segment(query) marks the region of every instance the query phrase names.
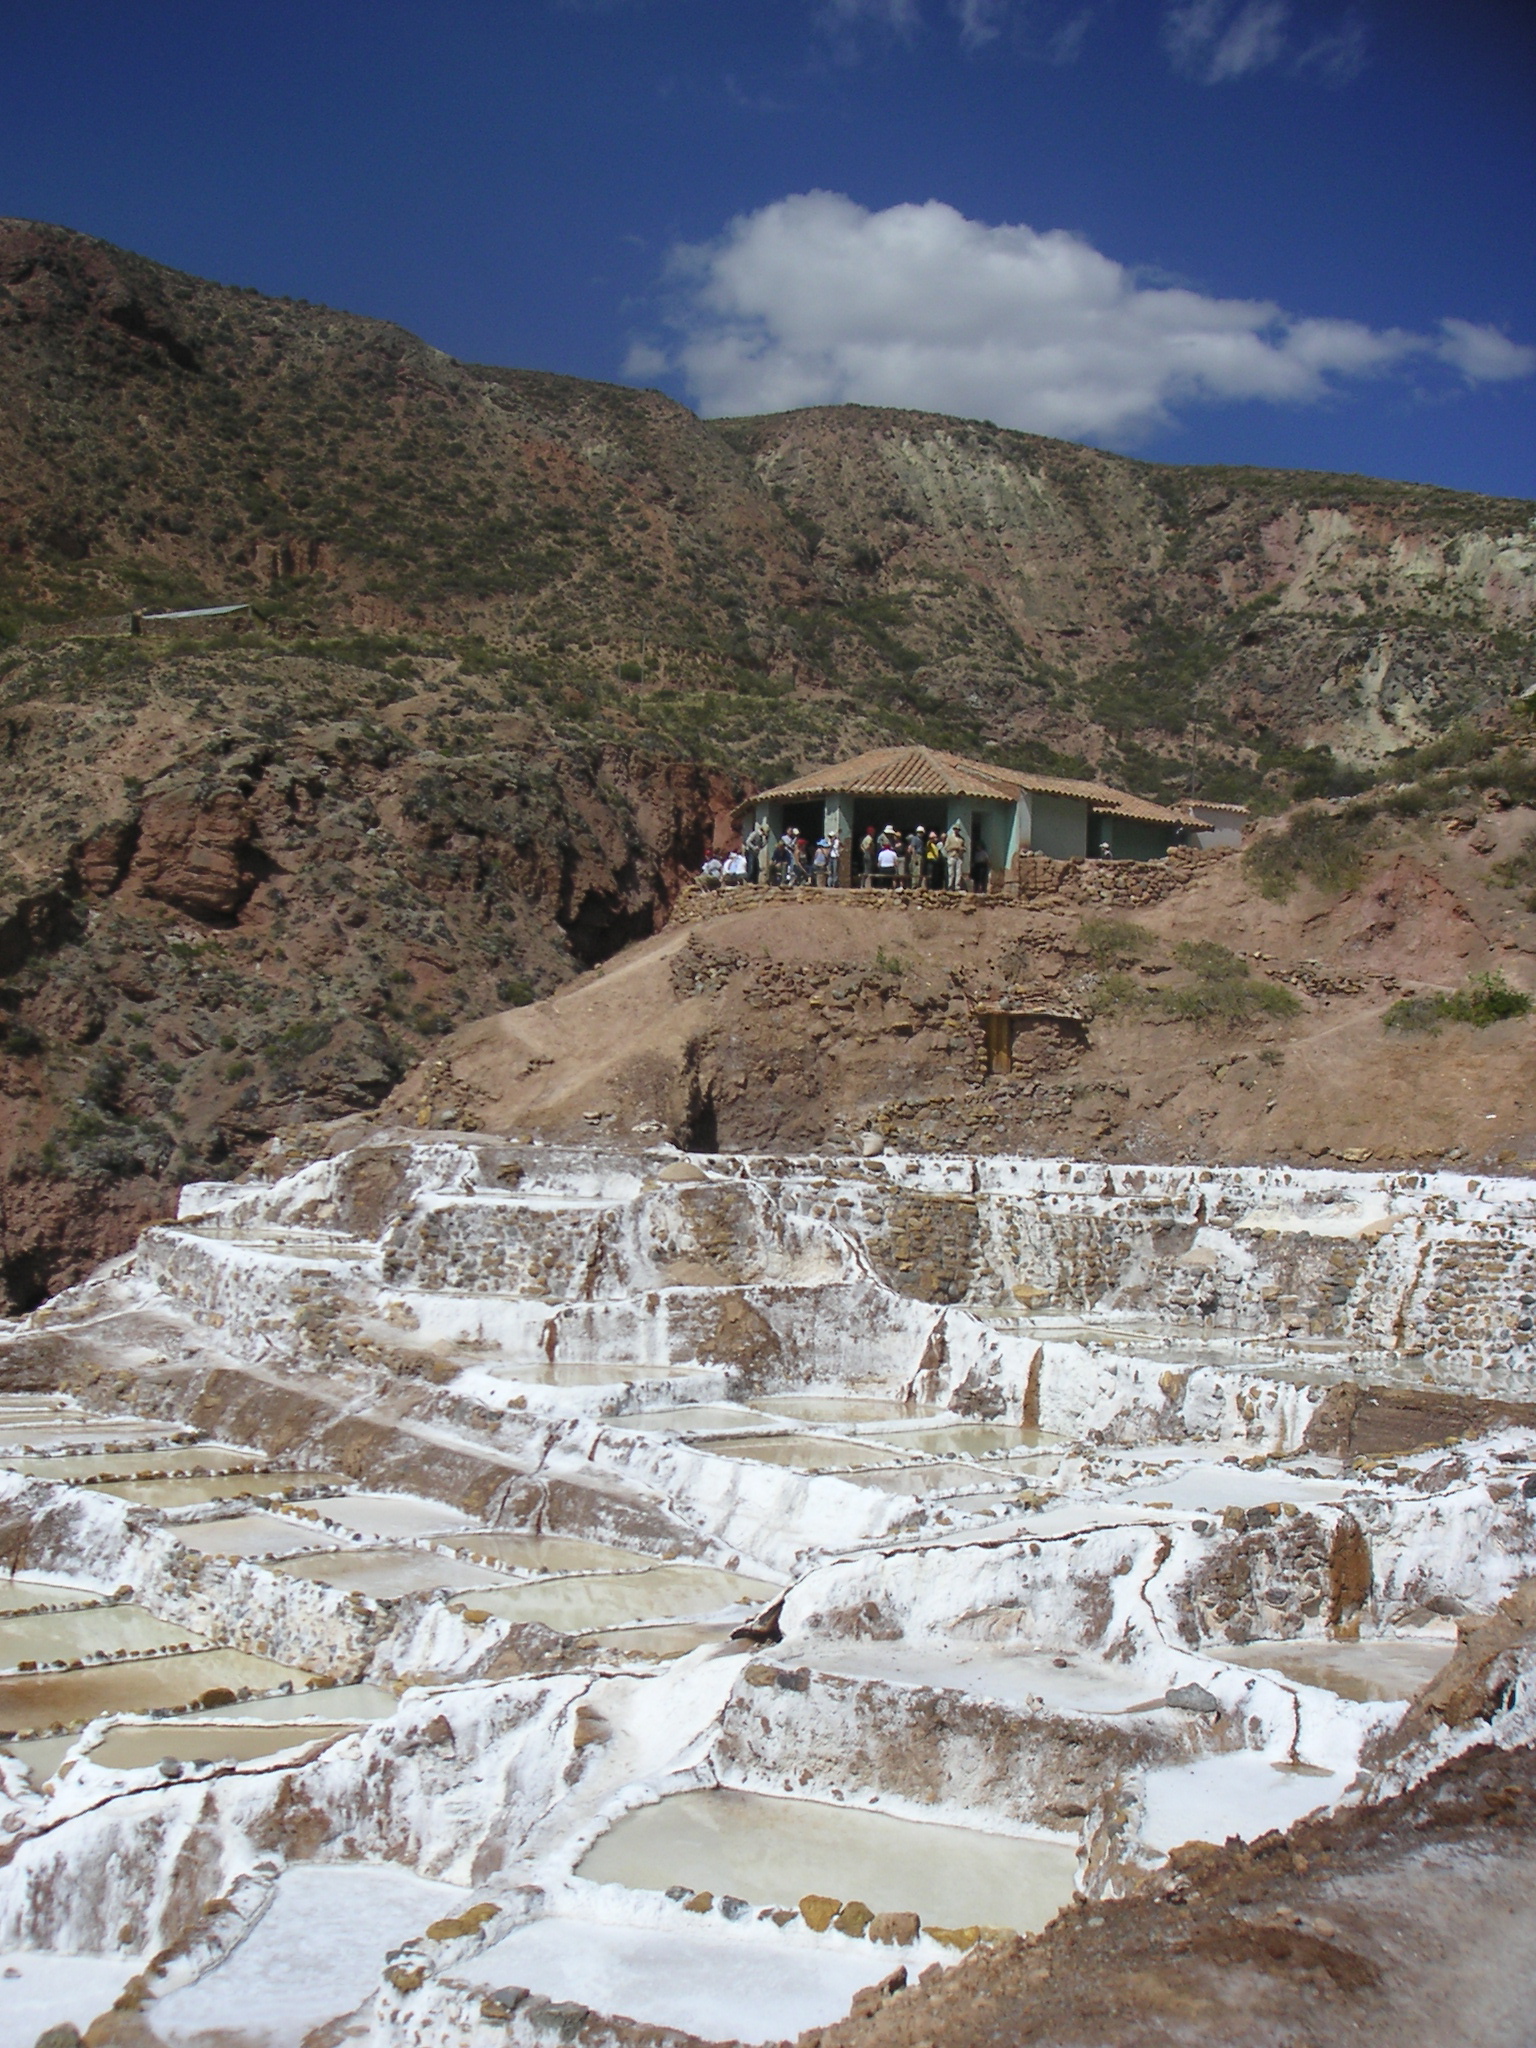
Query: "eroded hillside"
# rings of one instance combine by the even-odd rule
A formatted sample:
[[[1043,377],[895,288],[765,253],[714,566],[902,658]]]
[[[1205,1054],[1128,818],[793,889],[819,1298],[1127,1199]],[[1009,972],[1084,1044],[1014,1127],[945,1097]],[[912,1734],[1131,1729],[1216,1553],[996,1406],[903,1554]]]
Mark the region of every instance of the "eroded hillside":
[[[846,407],[708,424],[660,394],[456,362],[388,324],[208,284],[59,228],[0,223],[0,521],[13,619],[64,623],[153,601],[260,597],[287,631],[446,635],[505,695],[759,769],[905,732],[1027,756],[1084,758],[1153,786],[1329,775],[1331,761],[1367,761],[1504,702],[1531,681],[1536,553],[1528,504],[1361,478],[1159,466],[943,416]]]
[[[1536,992],[1536,911],[1526,885],[1509,886],[1530,860],[1536,807],[1468,804],[1415,823],[1326,810],[1273,830],[1269,862],[1235,855],[1142,868],[1061,864],[1058,887],[1018,903],[785,890],[691,897],[666,931],[544,1002],[475,1023],[446,1039],[396,1093],[391,1108],[431,1125],[561,1136],[658,1132],[705,1149],[839,1151],[862,1144],[941,1152],[1056,1152],[1109,1159],[1472,1163],[1509,1172],[1536,1158],[1536,1069],[1528,1014],[1480,1024],[1397,1012],[1495,976],[1515,991]],[[1287,893],[1263,894],[1265,875],[1319,839],[1357,864],[1330,888],[1299,867]],[[988,1074],[987,1012],[1013,1012],[1011,1072]]]
[[[60,228],[0,222],[0,1308],[26,1306],[128,1242],[185,1178],[233,1170],[284,1123],[370,1109],[447,1030],[551,991],[661,923],[686,871],[754,777],[911,735],[1026,762],[1088,762],[1136,787],[1284,799],[1404,773],[1392,751],[1447,729],[1479,735],[1531,680],[1530,506],[1363,479],[1163,468],[971,422],[850,407],[708,424],[662,395],[456,362],[387,324],[202,282]],[[785,1043],[771,1074],[710,1053],[683,1101],[750,1139],[816,1134],[837,1085],[786,984]],[[850,1114],[952,1079],[952,1063],[907,1051],[844,1105]],[[129,634],[134,609],[247,599],[255,611],[232,627]],[[899,976],[908,999],[940,956]],[[1046,1110],[1006,1120],[1020,1143]]]

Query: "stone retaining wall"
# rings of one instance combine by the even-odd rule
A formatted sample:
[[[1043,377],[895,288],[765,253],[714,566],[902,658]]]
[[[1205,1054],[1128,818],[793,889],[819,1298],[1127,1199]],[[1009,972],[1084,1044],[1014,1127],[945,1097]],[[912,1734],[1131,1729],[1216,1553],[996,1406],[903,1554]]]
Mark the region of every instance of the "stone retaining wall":
[[[1122,908],[1147,908],[1187,885],[1206,864],[1231,857],[1228,849],[1173,848],[1165,859],[1147,862],[1079,859],[1059,860],[1034,851],[1017,855],[1011,874],[996,875],[986,896],[930,889],[843,888],[832,891],[749,884],[712,889],[696,883],[684,890],[672,908],[669,923],[692,924],[715,916],[776,903],[807,903],[826,895],[842,905],[854,905],[873,913],[900,915],[922,910],[977,911],[1025,900],[1033,902],[1054,897],[1069,905],[1111,905]]]

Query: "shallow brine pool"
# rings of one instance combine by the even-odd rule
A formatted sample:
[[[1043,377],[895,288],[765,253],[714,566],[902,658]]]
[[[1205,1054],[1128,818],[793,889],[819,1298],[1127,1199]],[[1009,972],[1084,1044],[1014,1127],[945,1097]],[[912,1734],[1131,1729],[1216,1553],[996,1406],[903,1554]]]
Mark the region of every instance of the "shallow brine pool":
[[[880,1396],[785,1394],[754,1399],[753,1407],[773,1415],[815,1424],[878,1424],[903,1420],[920,1421],[941,1416],[944,1411],[935,1406],[905,1402]]]
[[[452,1592],[516,1584],[508,1575],[461,1558],[440,1555],[431,1551],[386,1547],[326,1551],[279,1563],[275,1568],[286,1575],[389,1600],[440,1589]]]
[[[96,1478],[151,1478],[193,1473],[214,1475],[258,1468],[266,1463],[263,1454],[201,1443],[178,1447],[91,1453],[62,1453],[51,1456],[0,1455],[0,1468],[62,1483],[75,1483]]]
[[[1322,1640],[1254,1641],[1240,1647],[1212,1646],[1211,1653],[1242,1667],[1273,1671],[1290,1680],[1329,1691],[1356,1702],[1409,1700],[1441,1671],[1456,1649],[1456,1640],[1446,1637],[1418,1641],[1380,1639],[1351,1642]]]
[[[1005,1452],[1044,1448],[1060,1441],[1037,1429],[1001,1424],[955,1423],[907,1430],[880,1431],[877,1440],[895,1449],[938,1455],[982,1458]]]
[[[189,1549],[208,1555],[242,1558],[284,1557],[334,1546],[335,1538],[316,1525],[297,1518],[258,1512],[178,1526],[174,1532],[177,1542]]]
[[[149,1768],[169,1757],[186,1764],[249,1761],[355,1732],[361,1724],[353,1719],[305,1724],[280,1724],[245,1721],[223,1724],[202,1718],[187,1726],[181,1717],[147,1726],[122,1726],[111,1729],[89,1753],[89,1762],[103,1769],[125,1771]]]
[[[304,1688],[311,1681],[308,1673],[247,1652],[220,1648],[179,1655],[153,1657],[59,1672],[0,1677],[0,1726],[25,1734],[79,1725],[101,1714],[192,1706],[210,1689],[266,1691],[288,1682]]]
[[[333,1475],[292,1470],[282,1471],[242,1471],[221,1476],[130,1478],[107,1480],[98,1490],[153,1509],[175,1509],[217,1500],[305,1492],[337,1483]]]
[[[815,1946],[785,1940],[772,1929],[724,1925],[717,1919],[665,1929],[607,1924],[599,1920],[552,1917],[524,1923],[473,1960],[474,1980],[488,1989],[516,1982],[554,2001],[576,2001],[598,2012],[661,2028],[676,2029],[705,2041],[789,2042],[810,2027],[824,2026],[845,2016],[854,1993],[889,1969],[891,1951],[851,1941]]]
[[[647,1571],[557,1578],[472,1596],[464,1604],[468,1609],[519,1622],[535,1621],[570,1634],[587,1634],[620,1624],[704,1614],[735,1606],[759,1607],[778,1596],[783,1587],[714,1568],[678,1565],[657,1567]]]
[[[721,1456],[782,1466],[804,1471],[857,1470],[870,1467],[889,1467],[898,1463],[897,1454],[886,1448],[852,1441],[806,1435],[718,1437],[705,1439],[699,1446]]]
[[[0,1576],[0,1613],[23,1613],[35,1608],[93,1605],[100,1603],[100,1594],[47,1583],[36,1579]]]
[[[448,1504],[410,1495],[359,1493],[328,1498],[316,1508],[328,1522],[367,1537],[408,1539],[461,1528],[473,1519],[463,1511]]]
[[[651,1555],[581,1538],[534,1535],[512,1531],[481,1531],[447,1539],[456,1551],[474,1563],[482,1561],[522,1572],[542,1574],[576,1573],[589,1571],[620,1572],[645,1570],[666,1560]]]
[[[874,1911],[916,1911],[927,1926],[993,1926],[1035,1932],[1072,1898],[1077,1866],[1075,1847],[1063,1841],[1020,1838],[793,1798],[719,1788],[677,1794],[624,1815],[577,1866],[580,1877],[639,1890],[663,1890],[678,1884],[744,1897],[754,1906],[794,1905],[808,1893],[862,1901]]]
[[[13,1670],[26,1661],[39,1663],[123,1652],[136,1652],[205,1646],[207,1639],[179,1624],[168,1624],[134,1603],[105,1603],[56,1612],[0,1618],[0,1671]]]

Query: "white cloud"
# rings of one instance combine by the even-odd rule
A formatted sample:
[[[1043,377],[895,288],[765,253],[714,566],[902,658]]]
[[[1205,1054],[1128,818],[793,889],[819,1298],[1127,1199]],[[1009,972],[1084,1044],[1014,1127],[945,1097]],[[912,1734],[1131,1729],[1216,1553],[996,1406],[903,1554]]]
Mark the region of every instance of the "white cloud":
[[[1287,0],[1245,0],[1233,13],[1228,0],[1180,0],[1164,14],[1164,40],[1176,67],[1213,84],[1246,75],[1276,63],[1284,52],[1290,8]]]
[[[920,14],[918,0],[821,0],[816,11],[822,26],[835,31],[848,31],[865,22],[871,22],[905,36],[915,31],[919,24]]]
[[[1061,64],[1075,62],[1094,19],[1096,7],[1062,0],[950,0],[950,12],[957,19],[962,46],[977,51],[1007,34],[1011,47],[1025,57]]]
[[[1445,318],[1440,323],[1443,337],[1437,350],[1440,356],[1462,372],[1469,382],[1499,382],[1515,380],[1536,373],[1536,348],[1511,342],[1500,330],[1488,325],[1477,325],[1458,318]]]
[[[1380,374],[1415,356],[1449,362],[1473,381],[1530,374],[1536,357],[1492,330],[1449,319],[1432,338],[1345,320],[1291,317],[1270,301],[1216,298],[1182,287],[1148,283],[1071,232],[979,224],[937,200],[871,212],[841,194],[813,192],[784,199],[733,221],[717,242],[675,251],[670,266],[676,339],[667,359],[706,415],[742,414],[845,401],[944,411],[1068,437],[1127,440],[1166,420],[1181,402],[1239,400],[1314,403],[1331,394],[1340,379]],[[654,374],[655,351],[640,361],[633,374]]]

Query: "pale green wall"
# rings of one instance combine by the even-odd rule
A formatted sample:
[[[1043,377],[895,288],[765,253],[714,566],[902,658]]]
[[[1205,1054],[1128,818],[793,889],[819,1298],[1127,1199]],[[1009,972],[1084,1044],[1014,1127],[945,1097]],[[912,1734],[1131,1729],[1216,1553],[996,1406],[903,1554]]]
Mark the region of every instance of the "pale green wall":
[[[1030,848],[1055,859],[1084,858],[1090,851],[1088,840],[1089,808],[1085,801],[1036,792],[1027,792],[1030,814]]]

